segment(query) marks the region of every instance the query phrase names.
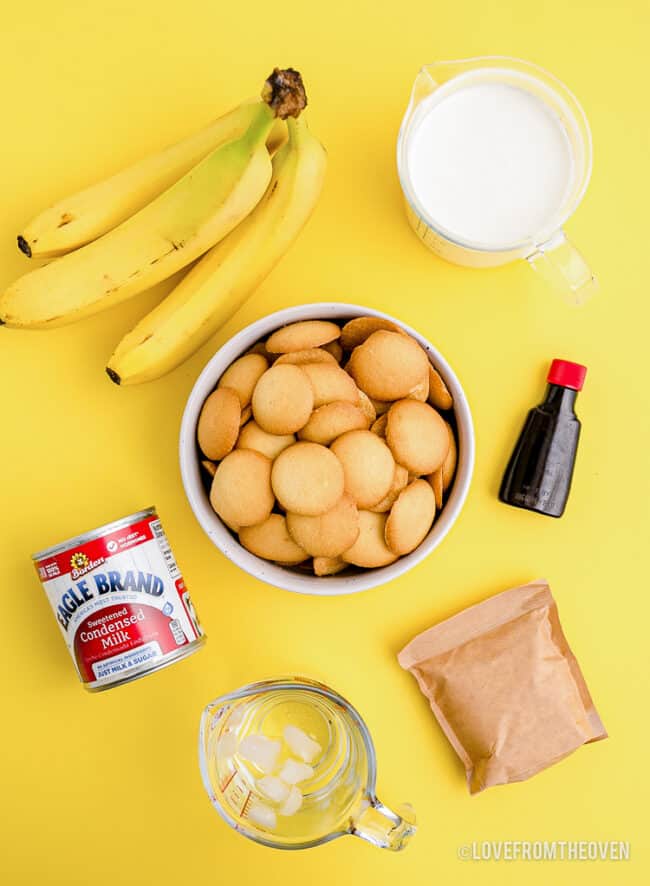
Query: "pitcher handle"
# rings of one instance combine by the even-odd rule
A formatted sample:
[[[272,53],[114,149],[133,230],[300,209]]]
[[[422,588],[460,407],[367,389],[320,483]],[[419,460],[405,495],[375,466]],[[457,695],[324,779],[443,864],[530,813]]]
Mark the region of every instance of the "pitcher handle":
[[[359,814],[351,823],[350,833],[367,841],[375,846],[396,851],[403,849],[410,838],[416,832],[415,821],[415,814],[410,804],[404,804],[398,808],[399,814],[383,804],[375,797],[368,797]]]
[[[536,246],[526,258],[531,266],[544,280],[561,293],[568,302],[574,305],[583,305],[598,289],[597,279],[581,254],[566,237],[564,231],[560,230],[548,240]]]

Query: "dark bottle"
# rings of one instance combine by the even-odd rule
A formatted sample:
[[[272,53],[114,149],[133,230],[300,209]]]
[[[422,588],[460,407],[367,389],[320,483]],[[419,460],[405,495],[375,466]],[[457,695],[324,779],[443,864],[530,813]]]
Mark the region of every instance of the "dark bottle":
[[[511,505],[558,518],[563,514],[570,489],[581,425],[574,411],[575,400],[584,383],[587,368],[579,364],[557,359],[552,362],[547,378],[548,385],[544,401],[530,411],[504,474],[499,493],[500,500]]]

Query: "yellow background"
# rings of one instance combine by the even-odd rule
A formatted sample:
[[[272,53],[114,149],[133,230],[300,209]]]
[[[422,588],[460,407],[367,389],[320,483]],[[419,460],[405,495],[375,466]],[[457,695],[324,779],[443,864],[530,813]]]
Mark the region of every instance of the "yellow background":
[[[487,2],[483,0],[309,3],[34,0],[3,5],[0,38],[2,214],[0,221],[1,285],[29,267],[13,242],[22,224],[50,202],[189,132],[257,90],[273,65],[292,65],[303,71],[310,99],[309,121],[330,152],[328,179],[317,213],[289,255],[217,338],[171,376],[141,388],[117,389],[102,370],[115,343],[167,288],[168,284],[102,316],[49,333],[0,330],[2,397],[2,681],[0,871],[6,884],[256,883],[269,884],[642,883],[650,877],[647,841],[648,745],[648,320],[648,2]],[[249,322],[278,307],[327,299],[359,302],[392,313],[420,330],[442,350],[462,379],[474,412],[478,461],[468,502],[453,532],[431,558],[391,585],[350,598],[307,599],[265,586],[237,570],[206,540],[185,501],[177,464],[177,433],[184,402],[201,367],[223,340]],[[483,273],[446,265],[422,248],[405,223],[393,159],[396,134],[416,71],[427,61],[486,53],[512,54],[538,62],[566,82],[582,100],[594,132],[595,166],[591,187],[567,230],[598,271],[602,292],[582,310],[569,309],[522,264]],[[303,853],[275,853],[244,840],[219,821],[201,786],[196,757],[197,720],[206,701],[249,681],[292,671],[325,680],[359,707],[373,734],[379,758],[378,794],[389,804],[409,800],[418,812],[420,830],[404,854],[392,855],[350,838]],[[542,575],[551,581],[566,631],[610,735],[527,782],[469,797],[459,764],[409,675],[399,670],[394,655],[413,634],[489,594]],[[206,649],[181,664],[114,691],[89,696],[80,686],[30,561],[31,552],[153,503],[157,504],[209,638]],[[546,366],[554,355],[585,362],[590,372],[578,406],[584,429],[573,492],[565,518],[554,522],[498,503],[498,481],[526,410],[542,396]],[[631,862],[459,862],[456,847],[472,840],[617,839],[631,841]]]

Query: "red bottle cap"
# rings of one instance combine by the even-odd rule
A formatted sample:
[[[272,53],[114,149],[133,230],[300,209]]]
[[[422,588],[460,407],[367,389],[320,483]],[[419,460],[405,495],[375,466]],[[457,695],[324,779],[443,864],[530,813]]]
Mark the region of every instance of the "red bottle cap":
[[[577,363],[559,359],[554,359],[547,376],[547,380],[549,383],[569,388],[578,391],[582,390],[587,372],[587,367]]]

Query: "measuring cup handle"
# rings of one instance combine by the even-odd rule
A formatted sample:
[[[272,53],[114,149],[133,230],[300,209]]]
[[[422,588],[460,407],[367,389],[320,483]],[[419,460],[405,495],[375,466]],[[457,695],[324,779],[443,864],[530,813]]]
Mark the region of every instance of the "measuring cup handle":
[[[398,807],[399,814],[386,806],[375,797],[369,797],[358,816],[352,821],[350,833],[363,839],[375,846],[396,851],[403,849],[409,839],[415,832],[415,813],[408,803]]]
[[[562,294],[569,303],[575,305],[582,305],[594,294],[598,287],[596,278],[580,252],[571,244],[561,229],[547,241],[537,246],[527,259],[532,268],[548,283]]]

